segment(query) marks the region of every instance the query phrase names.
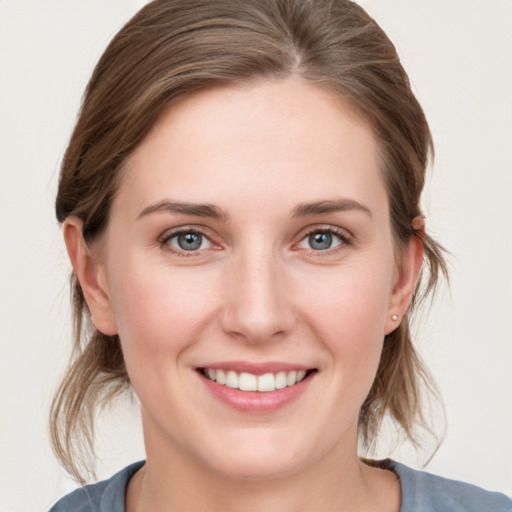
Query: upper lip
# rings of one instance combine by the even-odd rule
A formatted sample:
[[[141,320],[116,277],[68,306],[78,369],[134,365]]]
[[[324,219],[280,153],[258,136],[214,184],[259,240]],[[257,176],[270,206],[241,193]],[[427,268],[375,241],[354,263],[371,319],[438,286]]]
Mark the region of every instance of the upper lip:
[[[240,373],[249,373],[255,375],[262,375],[268,373],[274,373],[282,371],[288,372],[296,370],[297,371],[303,370],[305,371],[314,369],[314,367],[295,363],[274,361],[262,362],[232,361],[221,361],[223,362],[207,363],[196,368],[201,369],[209,369],[229,371],[230,370]]]

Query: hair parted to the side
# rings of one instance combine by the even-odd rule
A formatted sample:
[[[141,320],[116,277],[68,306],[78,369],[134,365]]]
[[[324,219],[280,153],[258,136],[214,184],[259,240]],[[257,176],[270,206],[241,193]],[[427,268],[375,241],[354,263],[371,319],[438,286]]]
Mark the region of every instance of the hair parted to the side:
[[[433,149],[431,135],[423,112],[413,93],[394,46],[377,24],[356,4],[348,0],[157,0],[148,4],[125,25],[108,46],[96,67],[85,93],[81,111],[62,163],[56,208],[59,223],[72,215],[82,220],[84,239],[90,244],[101,235],[107,225],[112,202],[123,176],[123,163],[144,138],[160,115],[181,97],[212,86],[245,84],[266,78],[273,80],[295,75],[311,83],[329,88],[354,107],[369,123],[380,143],[386,187],[389,195],[391,224],[398,254],[412,236],[420,236],[424,247],[423,284],[418,283],[409,315],[422,298],[432,291],[446,267],[440,246],[426,233],[413,231],[412,219],[421,215],[420,196],[424,185],[426,168]],[[68,472],[79,482],[94,474],[94,419],[98,408],[130,386],[118,337],[105,335],[91,327],[86,303],[76,276],[71,275],[74,315],[74,348],[70,365],[52,403],[51,414],[51,440],[55,453]],[[413,426],[418,423],[426,426],[420,405],[420,390],[424,384],[429,391],[436,391],[411,342],[407,314],[397,329],[387,336],[377,376],[360,414],[360,437],[366,447],[373,443],[385,414],[389,414],[414,444]]]

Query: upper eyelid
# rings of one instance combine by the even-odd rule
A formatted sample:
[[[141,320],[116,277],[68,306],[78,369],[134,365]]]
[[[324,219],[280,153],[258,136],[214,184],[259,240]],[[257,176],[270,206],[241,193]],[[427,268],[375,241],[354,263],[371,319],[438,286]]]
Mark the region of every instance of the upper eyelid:
[[[347,229],[336,226],[330,225],[320,224],[318,225],[310,226],[302,229],[297,236],[298,239],[301,240],[312,233],[319,232],[329,232],[349,240],[353,239],[353,234],[349,231]]]
[[[213,242],[212,238],[214,238],[206,227],[195,225],[186,225],[182,226],[169,228],[163,231],[161,235],[158,237],[160,241],[164,241],[174,237],[183,233],[187,233],[192,232],[200,234],[204,236]]]

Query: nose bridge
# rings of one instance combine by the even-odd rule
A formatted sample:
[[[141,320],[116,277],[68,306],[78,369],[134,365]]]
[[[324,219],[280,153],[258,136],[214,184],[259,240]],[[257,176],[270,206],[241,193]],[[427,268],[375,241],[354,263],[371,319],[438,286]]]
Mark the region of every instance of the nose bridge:
[[[224,329],[232,334],[242,336],[252,343],[260,343],[286,333],[290,329],[293,322],[293,313],[286,292],[286,284],[287,278],[284,264],[278,255],[267,244],[260,244],[256,242],[252,244],[238,254],[230,270],[229,291],[224,313]]]

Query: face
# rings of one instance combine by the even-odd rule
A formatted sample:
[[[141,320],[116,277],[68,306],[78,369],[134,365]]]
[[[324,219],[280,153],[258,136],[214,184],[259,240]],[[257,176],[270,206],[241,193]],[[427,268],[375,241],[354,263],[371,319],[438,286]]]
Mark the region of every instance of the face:
[[[374,380],[385,334],[398,326],[390,317],[406,310],[410,285],[396,266],[386,194],[376,141],[369,127],[350,109],[328,91],[291,79],[278,82],[262,82],[243,88],[217,88],[183,99],[163,116],[127,162],[123,181],[114,202],[108,227],[101,241],[96,272],[98,289],[91,291],[83,284],[97,328],[108,334],[119,333],[131,383],[141,402],[148,459],[166,454],[217,473],[254,478],[287,474],[317,465],[331,457],[357,453],[358,412]]]

